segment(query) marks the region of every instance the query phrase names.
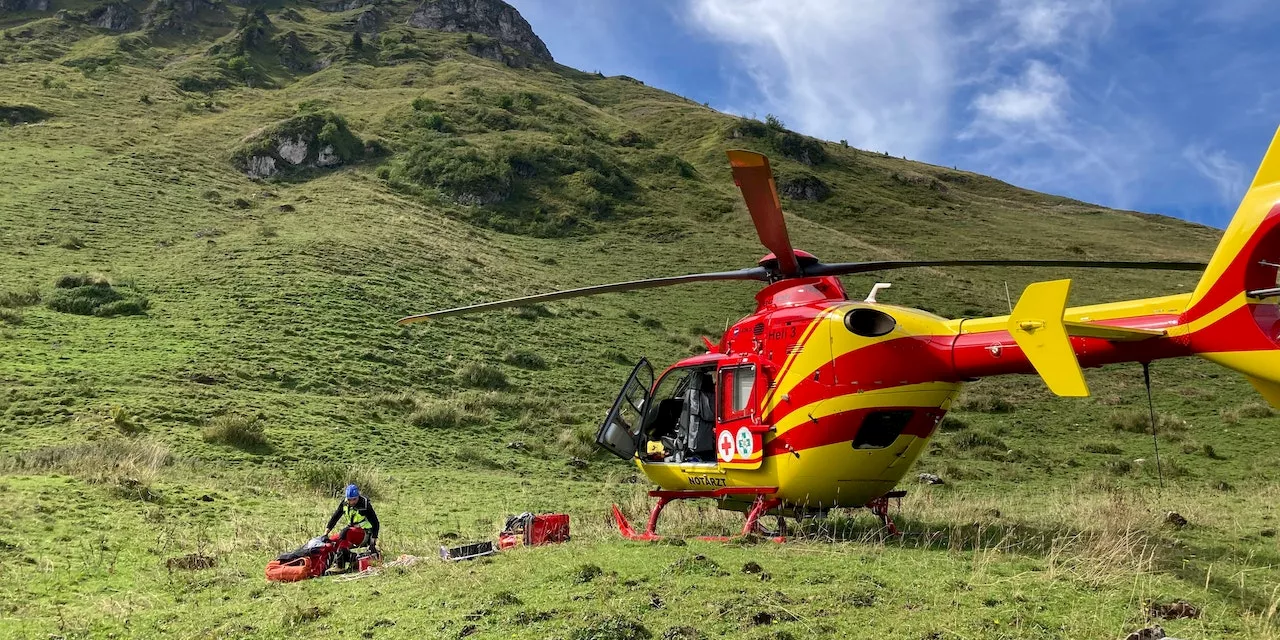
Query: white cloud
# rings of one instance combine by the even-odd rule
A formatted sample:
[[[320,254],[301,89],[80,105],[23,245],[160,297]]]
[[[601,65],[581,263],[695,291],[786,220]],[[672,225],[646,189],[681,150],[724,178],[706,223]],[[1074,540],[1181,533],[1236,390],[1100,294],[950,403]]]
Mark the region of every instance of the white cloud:
[[[1001,26],[1006,34],[1011,32],[1017,38],[1003,38],[998,44],[1016,49],[1052,49],[1064,44],[1078,44],[1081,39],[1095,36],[1109,28],[1111,20],[1110,2],[1106,0],[1003,0],[1000,4],[1000,16],[1009,26]]]
[[[1183,150],[1182,156],[1199,174],[1213,184],[1223,204],[1234,204],[1242,198],[1249,184],[1248,170],[1240,163],[1230,159],[1223,150],[1211,150],[1200,144],[1187,145]]]
[[[1043,125],[1062,120],[1062,102],[1069,96],[1068,82],[1059,73],[1042,62],[1034,60],[1028,63],[1022,76],[1011,85],[978,96],[972,104],[979,117],[998,121]]]
[[[954,76],[953,61],[949,54],[948,11],[943,0],[900,0],[896,2],[850,2],[846,0],[689,0],[688,14],[694,26],[728,45],[764,100],[760,105],[729,104],[726,109],[738,112],[775,112],[792,128],[829,139],[848,139],[854,146],[914,157],[926,156],[937,146],[946,126],[948,104]]]

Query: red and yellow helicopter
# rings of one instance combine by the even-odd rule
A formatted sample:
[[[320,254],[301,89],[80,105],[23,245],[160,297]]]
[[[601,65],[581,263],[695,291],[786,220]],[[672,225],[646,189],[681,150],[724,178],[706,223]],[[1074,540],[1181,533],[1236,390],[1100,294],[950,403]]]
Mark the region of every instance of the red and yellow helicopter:
[[[647,360],[637,364],[597,434],[598,445],[638,467],[659,488],[649,494],[658,499],[643,532],[636,532],[615,505],[613,514],[624,537],[654,540],[659,515],[670,500],[714,498],[721,508],[747,512],[743,534],[764,532],[759,521],[764,514],[795,517],[839,507],[869,507],[893,531],[887,500],[905,493],[893,490],[925,448],[964,383],[995,375],[1036,373],[1057,396],[1086,396],[1090,394],[1081,368],[1197,355],[1242,373],[1273,406],[1280,407],[1280,314],[1277,269],[1280,264],[1280,131],[1209,263],[1048,260],[946,260],[827,263],[792,248],[767,157],[748,151],[728,151],[730,165],[762,244],[771,251],[756,267],[593,286],[433,312],[400,320],[400,325],[440,317],[613,292],[720,280],[756,280],[766,284],[756,295],[756,311],[733,324],[706,353],[677,362],[656,378]],[[1042,281],[1027,286],[1009,316],[951,320],[917,309],[878,303],[874,291],[864,300],[850,299],[837,276],[905,268],[965,266],[1074,267],[1205,270],[1193,293],[1067,308],[1071,280]]]

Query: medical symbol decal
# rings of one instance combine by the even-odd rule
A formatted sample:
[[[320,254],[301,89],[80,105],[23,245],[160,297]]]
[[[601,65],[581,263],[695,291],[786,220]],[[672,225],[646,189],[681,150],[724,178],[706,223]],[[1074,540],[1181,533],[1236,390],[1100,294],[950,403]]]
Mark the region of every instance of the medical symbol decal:
[[[742,427],[737,431],[736,442],[736,447],[738,455],[743,458],[751,458],[753,451],[753,438],[750,430],[746,427]]]
[[[733,434],[727,431],[722,431],[718,439],[718,444],[717,449],[720,459],[727,462],[733,459],[735,447]]]

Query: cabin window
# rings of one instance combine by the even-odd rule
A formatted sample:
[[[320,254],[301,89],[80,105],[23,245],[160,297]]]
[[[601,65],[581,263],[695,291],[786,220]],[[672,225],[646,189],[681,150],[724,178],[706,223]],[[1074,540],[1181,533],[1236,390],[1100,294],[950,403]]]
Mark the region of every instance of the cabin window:
[[[737,419],[749,413],[756,376],[756,369],[755,364],[722,369],[720,373],[721,407],[720,415],[722,421]]]
[[[871,411],[864,419],[852,444],[854,449],[878,449],[890,446],[902,432],[910,421],[914,412],[910,410]]]

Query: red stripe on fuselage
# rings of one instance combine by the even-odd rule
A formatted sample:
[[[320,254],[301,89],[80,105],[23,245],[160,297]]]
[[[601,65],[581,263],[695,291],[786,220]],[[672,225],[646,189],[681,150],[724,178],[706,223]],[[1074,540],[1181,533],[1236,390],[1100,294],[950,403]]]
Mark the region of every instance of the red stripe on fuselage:
[[[1270,255],[1256,256],[1260,244],[1265,240],[1275,243],[1272,231],[1280,222],[1280,203],[1273,206],[1236,256],[1231,257],[1232,261],[1202,298],[1184,313],[1182,323],[1188,323],[1206,316],[1223,305],[1228,303],[1243,291],[1275,287],[1277,269],[1259,264],[1254,259],[1258,257],[1272,259],[1276,257]]]
[[[1246,304],[1230,313],[1211,325],[1191,335],[1191,344],[1197,353],[1229,352],[1271,350],[1277,349],[1276,339],[1280,334],[1280,308],[1273,304]]]
[[[825,416],[810,420],[796,426],[765,444],[764,456],[790,454],[812,448],[854,440],[866,416],[873,412],[910,410],[914,413],[900,435],[908,435],[923,438],[930,437],[945,412],[938,408],[889,406],[859,409]]]
[[[785,393],[788,399],[775,406],[769,415],[764,416],[764,422],[775,424],[791,412],[832,396],[921,383],[953,380],[948,355],[950,336],[923,336],[898,338],[876,343],[848,352],[828,361],[790,388],[774,390],[775,395]],[[823,343],[815,348],[826,348]]]

